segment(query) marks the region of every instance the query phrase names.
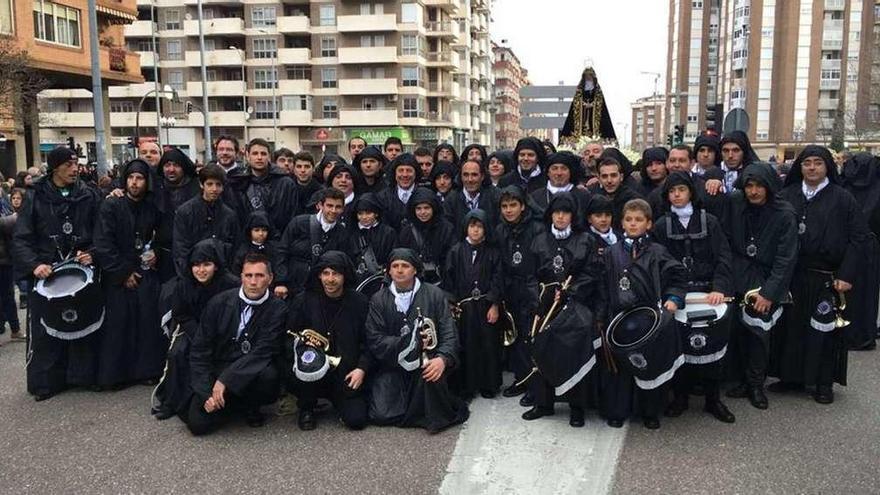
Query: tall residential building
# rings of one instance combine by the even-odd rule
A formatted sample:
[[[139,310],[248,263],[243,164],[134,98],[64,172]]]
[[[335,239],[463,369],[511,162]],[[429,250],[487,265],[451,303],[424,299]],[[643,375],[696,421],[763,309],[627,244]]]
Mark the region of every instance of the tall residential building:
[[[518,139],[524,135],[520,127],[521,110],[520,89],[528,84],[528,71],[523,68],[519,60],[510,47],[492,43],[494,58],[493,71],[495,82],[495,96],[497,112],[495,114],[495,147],[501,149],[513,149]]]
[[[52,88],[91,88],[90,26],[86,0],[0,0],[0,41],[4,57],[19,50],[27,52],[28,65]],[[125,49],[122,33],[123,25],[136,20],[137,11],[134,0],[97,0],[97,12],[100,65],[103,84],[135,83],[142,81],[138,56]],[[3,114],[8,119],[0,121],[0,170],[7,177],[30,166],[39,166],[47,153],[57,144],[66,143],[66,135],[60,134],[51,140],[41,133],[35,117],[33,122],[26,122],[7,107]],[[66,119],[73,107],[59,107],[58,119]],[[94,126],[91,122],[92,130],[90,141],[94,142]],[[3,105],[9,105],[10,101],[4,100]],[[0,78],[10,77],[5,73]],[[90,100],[87,111],[91,111]]]
[[[277,146],[318,153],[347,152],[346,141],[357,134],[378,145],[391,135],[401,138],[407,147],[446,141],[460,147],[467,142],[488,142],[491,125],[491,55],[488,29],[491,0],[366,0],[359,2],[315,0],[267,0],[256,3],[246,0],[204,1],[202,24],[205,42],[206,79],[211,135],[230,134],[244,140],[260,136]],[[140,53],[145,84],[110,88],[111,119],[116,161],[126,158],[128,138],[136,134],[135,117],[140,106],[141,135],[188,149],[191,156],[202,159],[205,146],[198,14],[195,0],[176,2],[137,0],[138,21],[125,29],[127,47]],[[83,94],[46,94],[47,117],[57,115],[56,108],[73,102],[89,105]],[[147,92],[169,85],[178,93],[180,102],[161,101],[161,132],[157,127],[156,95]],[[86,113],[82,125],[68,131],[89,139],[91,131]]]
[[[723,117],[734,109],[744,109],[749,119],[749,134],[762,156],[776,155],[790,158],[807,142],[830,142],[833,130],[838,127],[848,141],[863,145],[880,141],[873,133],[880,113],[880,73],[877,53],[880,3],[876,0],[670,0],[669,51],[667,74],[667,133],[677,124],[687,125],[686,137],[691,140],[714,120],[720,130]],[[707,118],[717,109],[716,119]]]
[[[630,148],[637,151],[642,151],[646,148],[658,145],[665,145],[666,137],[666,127],[664,123],[666,98],[662,94],[640,98],[631,104],[632,115],[631,124]]]

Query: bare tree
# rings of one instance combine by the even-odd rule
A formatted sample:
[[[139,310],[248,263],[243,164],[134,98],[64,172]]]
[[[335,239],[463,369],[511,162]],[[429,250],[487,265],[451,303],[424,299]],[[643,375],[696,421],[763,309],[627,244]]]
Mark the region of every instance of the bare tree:
[[[19,48],[12,39],[0,38],[0,102],[0,120],[15,122],[19,127],[39,121],[39,111],[37,103],[37,96],[40,91],[49,87],[49,81],[43,77],[41,73],[29,65],[29,58],[27,52]]]

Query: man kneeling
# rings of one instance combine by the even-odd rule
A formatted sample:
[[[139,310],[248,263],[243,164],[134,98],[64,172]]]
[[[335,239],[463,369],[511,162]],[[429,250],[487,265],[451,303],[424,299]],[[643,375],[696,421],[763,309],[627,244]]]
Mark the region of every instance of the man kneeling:
[[[262,254],[250,254],[244,259],[241,276],[242,287],[223,292],[211,299],[207,306],[191,346],[190,359],[192,386],[194,394],[185,420],[193,435],[202,435],[213,431],[233,412],[244,412],[249,426],[258,427],[265,423],[259,407],[276,401],[279,387],[279,374],[274,361],[280,350],[280,333],[284,323],[285,303],[271,296],[269,289],[273,279],[271,263]]]
[[[364,346],[364,326],[369,306],[366,296],[352,289],[356,281],[351,263],[347,255],[339,251],[326,251],[312,269],[306,284],[306,290],[294,298],[287,326],[296,336],[285,351],[293,354],[288,361],[293,364],[288,368],[292,373],[288,388],[297,396],[299,411],[298,425],[301,430],[312,430],[317,426],[313,412],[319,397],[330,398],[344,425],[352,429],[362,429],[367,423],[367,408],[362,386],[372,361]],[[339,357],[340,361],[331,363],[327,356]]]

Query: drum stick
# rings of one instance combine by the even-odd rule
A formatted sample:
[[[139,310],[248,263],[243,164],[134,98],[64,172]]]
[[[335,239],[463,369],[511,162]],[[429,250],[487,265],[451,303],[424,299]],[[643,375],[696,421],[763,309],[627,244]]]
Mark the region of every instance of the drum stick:
[[[685,300],[685,304],[709,304],[708,297],[699,297],[695,298],[688,298]],[[722,303],[729,303],[734,302],[735,298],[733,297],[725,297],[722,299]]]

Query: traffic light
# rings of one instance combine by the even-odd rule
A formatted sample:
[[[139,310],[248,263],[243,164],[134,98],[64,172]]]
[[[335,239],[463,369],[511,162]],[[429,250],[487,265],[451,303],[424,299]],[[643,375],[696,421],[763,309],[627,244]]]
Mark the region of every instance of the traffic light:
[[[684,126],[679,124],[674,126],[674,145],[680,144],[684,143]]]
[[[673,145],[673,135],[671,134],[667,134],[666,144],[670,149]]]
[[[191,101],[187,101],[186,103],[185,101],[185,113],[187,114],[192,113],[193,109],[193,104]]]
[[[128,140],[128,148],[132,149],[136,149],[138,146],[138,137],[136,136],[130,136]]]
[[[712,104],[706,106],[706,121],[705,123],[706,129],[713,130],[718,133],[721,129],[723,124],[723,104]]]
[[[71,136],[70,135],[67,139],[67,144],[68,148],[73,149],[75,149],[75,141],[73,137]]]

